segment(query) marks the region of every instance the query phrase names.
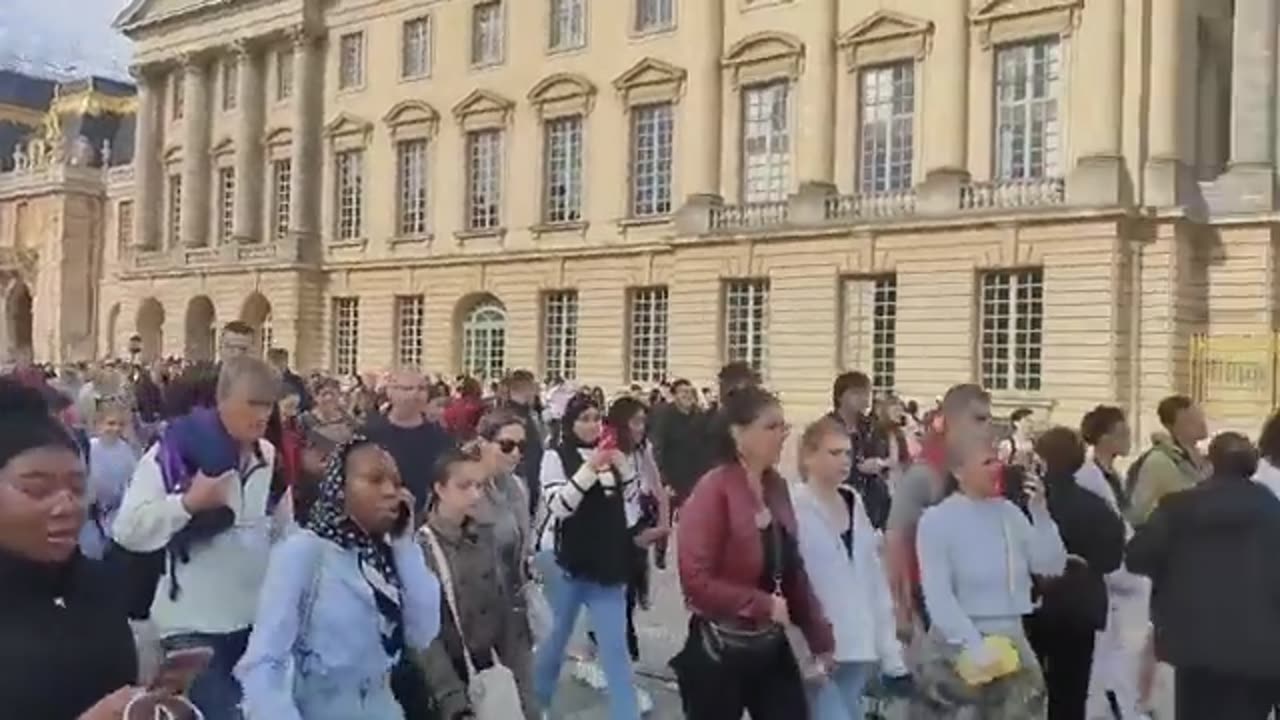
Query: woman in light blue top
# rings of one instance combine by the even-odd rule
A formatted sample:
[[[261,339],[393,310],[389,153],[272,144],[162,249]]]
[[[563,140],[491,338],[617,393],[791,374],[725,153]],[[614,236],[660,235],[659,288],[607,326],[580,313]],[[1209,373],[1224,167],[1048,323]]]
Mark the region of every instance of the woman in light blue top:
[[[965,448],[952,466],[957,488],[947,499],[925,512],[919,524],[917,546],[921,569],[921,582],[933,640],[948,655],[967,654],[980,669],[998,662],[984,644],[984,636],[1006,636],[1019,652],[1019,671],[973,689],[972,696],[962,700],[934,697],[934,717],[952,718],[964,710],[963,704],[976,704],[981,717],[1005,717],[1032,720],[1046,716],[1046,698],[1042,672],[1023,632],[1022,617],[1032,612],[1032,576],[1061,576],[1068,558],[1057,527],[1047,510],[1042,481],[1029,475],[1024,488],[1028,501],[1028,514],[1004,497],[999,483],[1003,469],[990,446],[978,442]],[[926,693],[933,683],[924,677]]]
[[[403,652],[424,651],[440,631],[440,584],[427,568],[422,551],[414,541],[411,511],[415,501],[403,487],[393,459],[379,447],[358,436],[335,450],[304,530],[291,536],[273,550],[248,648],[235,672],[244,689],[244,706],[249,720],[403,720],[404,713],[391,688],[391,672]]]

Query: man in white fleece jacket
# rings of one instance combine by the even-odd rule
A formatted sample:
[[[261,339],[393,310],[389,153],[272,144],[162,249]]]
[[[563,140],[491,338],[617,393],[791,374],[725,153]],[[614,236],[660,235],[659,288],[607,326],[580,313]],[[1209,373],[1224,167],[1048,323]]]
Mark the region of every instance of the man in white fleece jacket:
[[[147,553],[165,549],[196,513],[229,507],[234,514],[233,526],[190,547],[187,563],[168,558],[150,612],[164,651],[207,646],[215,652],[211,664],[193,683],[189,695],[207,720],[238,720],[241,691],[231,672],[245,649],[265,573],[273,532],[268,507],[276,449],[262,437],[278,394],[278,380],[268,365],[254,358],[242,357],[227,360],[222,366],[217,387],[217,417],[229,435],[240,444],[239,467],[217,478],[198,473],[184,494],[168,494],[157,455],[158,443],[141,459],[113,527],[114,538],[122,547],[134,552]]]

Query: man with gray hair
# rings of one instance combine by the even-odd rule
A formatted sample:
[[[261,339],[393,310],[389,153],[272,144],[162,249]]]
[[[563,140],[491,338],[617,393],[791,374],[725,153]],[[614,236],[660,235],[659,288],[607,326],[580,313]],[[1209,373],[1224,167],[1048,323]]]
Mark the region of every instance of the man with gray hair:
[[[207,646],[215,653],[207,670],[197,677],[188,695],[207,720],[237,720],[241,689],[230,672],[245,650],[266,570],[274,523],[287,522],[288,503],[281,503],[279,517],[273,518],[273,470],[276,450],[263,436],[279,393],[279,377],[264,361],[246,356],[224,358],[217,381],[216,408],[198,408],[172,422],[159,441],[143,457],[126,492],[113,527],[114,538],[124,549],[137,553],[167,552],[167,572],[157,583],[150,614],[165,651]]]

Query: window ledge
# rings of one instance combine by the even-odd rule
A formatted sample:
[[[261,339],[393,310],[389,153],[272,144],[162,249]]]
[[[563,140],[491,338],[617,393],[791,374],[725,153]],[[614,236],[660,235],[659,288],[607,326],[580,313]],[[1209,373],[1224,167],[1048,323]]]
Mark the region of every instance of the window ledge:
[[[352,249],[364,250],[367,246],[368,242],[367,238],[357,238],[359,239],[339,240],[333,240],[328,243],[328,248],[337,250]]]
[[[430,80],[432,76],[431,70],[426,73],[419,75],[400,76],[397,83],[404,84],[410,84]]]
[[[508,231],[504,225],[497,228],[475,229],[454,232],[455,239],[463,241],[490,238],[497,239],[502,239]]]
[[[674,219],[674,214],[669,213],[667,214],[644,216],[636,216],[619,219],[617,222],[617,226],[624,229],[629,228],[638,228],[656,226],[670,224]]]
[[[589,223],[585,221],[574,221],[570,222],[542,223],[531,226],[531,231],[538,237],[548,234],[577,234],[584,237],[589,226]]]
[[[1022,407],[1048,412],[1052,410],[1057,404],[1057,400],[1047,396],[1041,391],[1001,390],[992,390],[991,395],[993,409],[1009,411]]]
[[[430,243],[434,238],[434,234],[429,232],[427,233],[408,235],[400,235],[392,236],[388,241],[391,246]]]
[[[494,60],[470,63],[468,68],[472,71],[486,71],[501,67],[506,63],[504,59]]]
[[[629,38],[634,41],[647,41],[659,37],[673,35],[677,29],[676,25],[673,23],[669,25],[640,29],[632,28],[628,33]]]
[[[337,95],[342,96],[353,95],[361,93],[366,89],[365,83],[362,83],[348,87],[340,88],[336,91]]]

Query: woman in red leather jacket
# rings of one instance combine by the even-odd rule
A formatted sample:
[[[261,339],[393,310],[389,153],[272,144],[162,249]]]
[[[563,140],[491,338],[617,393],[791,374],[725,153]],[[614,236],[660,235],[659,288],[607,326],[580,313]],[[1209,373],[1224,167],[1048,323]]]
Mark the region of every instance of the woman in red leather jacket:
[[[790,720],[805,713],[806,700],[799,666],[783,630],[792,623],[802,631],[821,671],[834,646],[831,628],[811,590],[799,553],[796,538],[796,521],[786,482],[776,470],[788,428],[776,397],[761,388],[749,387],[736,390],[722,399],[712,440],[718,464],[699,481],[682,510],[678,541],[679,574],[686,604],[692,612],[686,645],[671,662],[679,684],[686,717],[702,720],[740,720],[745,709],[753,720]]]

